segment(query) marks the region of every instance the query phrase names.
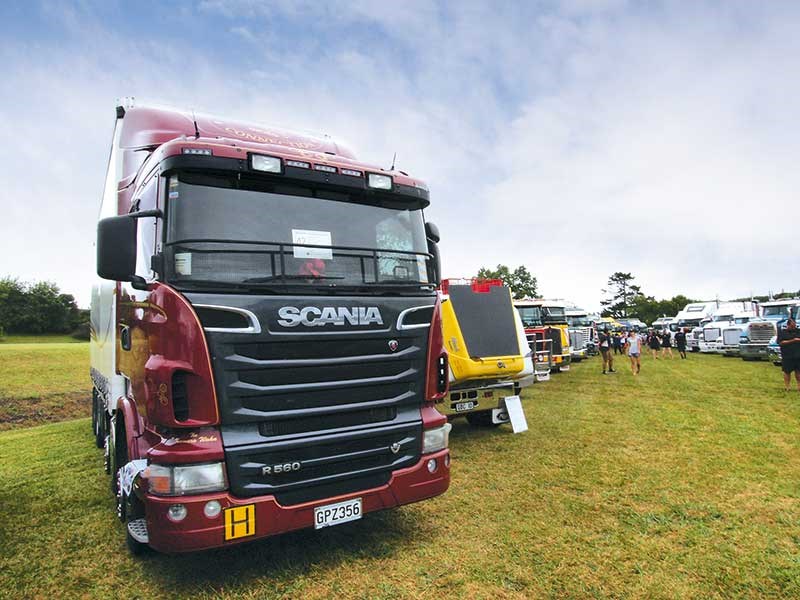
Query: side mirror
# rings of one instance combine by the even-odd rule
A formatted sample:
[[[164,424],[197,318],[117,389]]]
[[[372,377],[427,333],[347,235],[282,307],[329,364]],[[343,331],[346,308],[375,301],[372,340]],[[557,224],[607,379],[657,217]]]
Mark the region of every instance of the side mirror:
[[[438,228],[434,223],[430,222],[425,222],[425,229],[426,237],[433,242],[438,244],[440,241],[440,236]]]
[[[127,215],[122,216],[109,217],[99,221],[97,229],[97,273],[101,278],[116,281],[133,281],[136,277],[137,220]]]
[[[425,230],[427,241],[428,250],[432,257],[433,268],[432,281],[438,288],[441,284],[441,277],[440,256],[438,248],[438,243],[440,239],[438,227],[433,222],[426,222],[425,226]]]

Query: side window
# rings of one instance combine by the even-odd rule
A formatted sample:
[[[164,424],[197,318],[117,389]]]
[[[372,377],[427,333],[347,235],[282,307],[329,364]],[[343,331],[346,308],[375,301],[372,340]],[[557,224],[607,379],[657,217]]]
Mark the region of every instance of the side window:
[[[138,219],[137,244],[137,263],[136,274],[148,280],[154,279],[155,275],[151,268],[151,259],[156,251],[156,236],[157,220],[153,217]],[[152,176],[142,188],[133,205],[138,205],[138,211],[152,210],[157,207],[158,176]]]

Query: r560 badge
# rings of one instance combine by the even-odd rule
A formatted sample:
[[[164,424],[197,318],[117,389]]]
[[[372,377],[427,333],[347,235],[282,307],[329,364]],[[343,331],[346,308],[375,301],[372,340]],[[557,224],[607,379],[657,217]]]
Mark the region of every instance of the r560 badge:
[[[262,475],[280,474],[298,471],[301,469],[301,463],[297,461],[293,462],[276,464],[262,467]]]

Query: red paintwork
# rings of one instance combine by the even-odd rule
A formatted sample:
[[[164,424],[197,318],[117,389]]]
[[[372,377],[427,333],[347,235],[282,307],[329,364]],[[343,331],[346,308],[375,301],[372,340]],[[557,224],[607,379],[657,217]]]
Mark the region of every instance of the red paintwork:
[[[447,382],[445,390],[441,392],[437,391],[437,380],[438,362],[440,358],[444,357],[446,370],[447,366],[448,355],[444,345],[441,314],[441,297],[437,294],[433,313],[433,317],[429,332],[428,347],[428,361],[426,373],[426,388],[425,399],[431,404],[444,398],[447,394],[449,390],[449,377],[446,378]]]
[[[196,139],[194,126],[190,113],[173,110],[144,107],[128,109],[123,120],[120,141],[123,152],[124,177],[135,175],[141,164],[141,159],[148,153],[141,150],[156,148],[142,172],[146,174],[166,157],[183,153],[182,149],[187,147],[212,149],[213,156],[246,159],[248,152],[259,153],[316,163],[374,172],[384,172],[391,175],[397,183],[426,188],[424,183],[400,171],[384,169],[378,166],[358,161],[352,151],[328,137],[306,135],[277,128],[226,120],[200,114],[196,116],[200,136]],[[126,186],[121,183],[119,190]]]
[[[118,319],[121,324],[129,326],[133,345],[130,351],[118,350],[119,371],[130,379],[132,395],[138,412],[145,418],[148,427],[195,428],[219,424],[219,416],[209,352],[202,327],[192,307],[184,297],[167,284],[153,283],[149,292],[139,297],[123,296],[118,303]],[[176,421],[172,399],[172,375],[177,369],[186,372],[186,391],[189,398],[189,418],[183,421]]]
[[[436,453],[424,455],[416,465],[394,472],[388,484],[377,488],[288,507],[280,506],[272,495],[246,499],[236,498],[227,493],[219,493],[179,497],[162,497],[141,493],[147,507],[147,519],[150,545],[156,550],[167,553],[189,552],[242,543],[294,530],[313,527],[314,507],[361,497],[363,513],[373,512],[433,497],[445,492],[450,484],[450,469],[445,466],[445,457],[450,454],[448,449]],[[228,541],[224,541],[224,518],[222,514],[212,520],[204,516],[203,507],[209,500],[218,500],[224,508],[240,505],[255,504],[256,520],[256,535]],[[176,503],[185,504],[189,515],[180,523],[171,522],[166,516],[168,507]],[[427,471],[426,463],[431,458],[437,459],[439,467],[433,475]]]
[[[224,461],[224,450],[220,432],[215,428],[202,428],[188,432],[179,432],[167,438],[162,438],[154,445],[148,449],[146,454],[149,463],[164,464],[184,464],[213,462]]]

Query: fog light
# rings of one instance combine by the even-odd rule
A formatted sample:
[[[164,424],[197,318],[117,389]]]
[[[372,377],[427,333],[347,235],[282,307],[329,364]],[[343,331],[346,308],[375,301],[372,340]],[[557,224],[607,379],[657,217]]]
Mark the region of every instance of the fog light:
[[[221,510],[221,505],[219,501],[213,500],[206,503],[204,507],[204,513],[206,517],[211,518],[215,518],[220,514]]]
[[[187,515],[187,509],[185,505],[179,504],[174,504],[169,507],[167,513],[169,519],[174,522],[179,522],[184,520]]]
[[[436,459],[429,459],[427,462],[427,468],[430,473],[434,473],[436,471],[437,467],[437,463]]]
[[[446,468],[449,468],[450,466],[450,457],[449,453],[445,456],[444,460],[444,464]]]

